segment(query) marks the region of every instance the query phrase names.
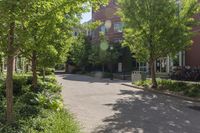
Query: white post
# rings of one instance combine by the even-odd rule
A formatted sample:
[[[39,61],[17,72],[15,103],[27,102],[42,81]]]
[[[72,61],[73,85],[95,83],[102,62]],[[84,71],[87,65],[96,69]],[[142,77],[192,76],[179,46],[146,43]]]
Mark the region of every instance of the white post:
[[[148,74],[149,70],[149,63],[146,63],[146,71]]]
[[[167,73],[170,73],[170,66],[171,68],[170,63],[170,58],[171,57],[167,56]]]

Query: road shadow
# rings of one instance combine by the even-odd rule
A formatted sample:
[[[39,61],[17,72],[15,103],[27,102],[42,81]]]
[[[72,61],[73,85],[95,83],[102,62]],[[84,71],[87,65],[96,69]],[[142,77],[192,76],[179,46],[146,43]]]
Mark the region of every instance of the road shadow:
[[[196,107],[200,103],[194,103],[185,101],[172,97],[159,94],[153,94],[145,91],[141,91],[121,90],[120,95],[127,97],[122,99],[118,99],[115,104],[106,104],[105,106],[111,107],[115,113],[115,114],[104,119],[103,122],[104,124],[96,128],[92,133],[200,133],[200,111],[189,108],[192,107]]]
[[[98,77],[99,76],[94,77],[82,75],[74,74],[69,74],[57,73],[57,77],[58,76],[64,79],[65,80],[76,81],[81,82],[96,83],[105,83],[109,85],[109,83],[126,83],[129,81],[116,80],[118,79],[111,80],[108,78],[101,78],[100,76]]]

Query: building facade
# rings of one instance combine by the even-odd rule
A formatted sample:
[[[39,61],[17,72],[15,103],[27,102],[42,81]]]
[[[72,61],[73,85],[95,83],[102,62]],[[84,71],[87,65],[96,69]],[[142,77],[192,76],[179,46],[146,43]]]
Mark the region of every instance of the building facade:
[[[200,67],[200,26],[197,26],[193,28],[194,33],[196,34],[193,38],[193,44],[186,52],[185,61],[187,66],[198,67]],[[196,19],[200,21],[200,14],[199,14],[195,16],[195,20]]]
[[[92,36],[92,38],[93,42],[97,42],[99,39],[99,34],[100,32],[104,32],[109,41],[114,42],[119,42],[123,40],[123,23],[122,23],[120,18],[116,13],[118,9],[118,7],[115,0],[110,0],[110,2],[107,6],[103,7],[103,5],[98,11],[92,12],[92,21],[101,21],[102,25],[97,28],[97,29],[93,31]],[[182,67],[185,66],[196,67],[200,67],[200,26],[198,26],[193,28],[194,33],[196,34],[193,38],[193,43],[191,47],[190,47],[185,51],[179,52],[175,58],[165,57],[159,59],[155,62],[156,70],[157,73],[170,73],[174,66],[178,66]],[[146,63],[139,63],[138,69],[141,71],[148,71],[150,66]],[[111,21],[112,25],[109,30],[105,28],[105,23],[107,20]],[[200,20],[200,14],[195,16],[195,20],[196,19]]]
[[[118,9],[117,5],[116,4],[116,0],[110,0],[109,4],[106,6],[101,6],[99,10],[97,11],[92,11],[92,21],[100,21],[102,23],[97,29],[93,31],[92,35],[92,39],[94,43],[95,42],[99,41],[100,34],[98,33],[102,32],[105,33],[106,36],[110,42],[120,42],[123,38],[123,33],[122,31],[123,27],[123,23],[121,21],[120,17],[116,14]],[[111,23],[111,27],[107,28],[105,27],[105,23],[106,21],[110,21]]]

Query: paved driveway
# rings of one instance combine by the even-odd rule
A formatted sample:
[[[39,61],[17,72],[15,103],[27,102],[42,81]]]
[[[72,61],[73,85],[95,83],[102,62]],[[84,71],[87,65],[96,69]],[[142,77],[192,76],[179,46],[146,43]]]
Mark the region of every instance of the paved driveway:
[[[200,104],[182,100],[176,98],[163,95],[159,94],[153,94],[149,92],[144,91],[131,88],[121,85],[122,82],[118,81],[114,81],[110,82],[110,80],[94,78],[86,76],[74,75],[57,75],[58,81],[65,87],[62,93],[64,98],[64,102],[66,106],[75,116],[80,123],[82,127],[82,131],[85,133],[200,133]]]

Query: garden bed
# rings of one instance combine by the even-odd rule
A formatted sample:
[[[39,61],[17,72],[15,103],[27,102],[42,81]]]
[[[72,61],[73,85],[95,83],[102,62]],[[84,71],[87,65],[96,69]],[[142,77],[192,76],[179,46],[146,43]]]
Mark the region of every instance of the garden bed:
[[[158,80],[158,88],[153,90],[163,92],[169,94],[171,94],[179,96],[183,96],[196,99],[199,100],[200,100],[200,85],[199,83],[189,82],[183,82],[171,80],[158,79],[157,82]],[[138,81],[133,83],[134,85],[141,86],[145,88],[149,88],[150,89],[151,84],[151,80],[147,79],[149,80],[142,81]]]
[[[63,108],[62,98],[60,94],[62,88],[57,82],[54,76],[47,76],[44,82],[39,77],[38,88],[33,90],[31,87],[32,77],[29,75],[15,75],[14,78],[14,107],[15,121],[11,124],[7,125],[5,121],[5,111],[6,107],[5,94],[5,82],[0,81],[0,133],[78,133],[79,131],[78,125],[75,121],[70,113]]]

